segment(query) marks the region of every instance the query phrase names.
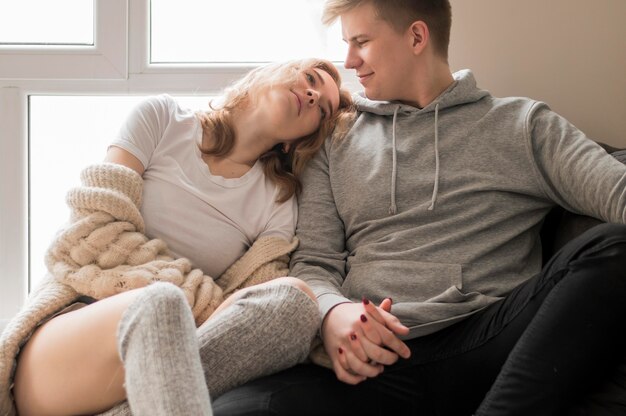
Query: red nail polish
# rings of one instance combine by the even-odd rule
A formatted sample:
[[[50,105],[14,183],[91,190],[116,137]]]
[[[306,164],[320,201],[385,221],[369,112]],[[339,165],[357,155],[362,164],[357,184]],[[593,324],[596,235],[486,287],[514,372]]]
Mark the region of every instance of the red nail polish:
[[[361,321],[365,323],[366,321],[367,323],[367,318],[363,313],[360,317]]]
[[[362,301],[364,305],[368,305],[370,303],[369,300],[364,297],[363,299],[362,297]]]
[[[354,341],[358,338],[357,337],[355,333],[351,333],[353,334],[350,334],[350,338],[353,342]]]
[[[338,352],[339,354],[343,354],[343,350],[340,346],[338,349]]]

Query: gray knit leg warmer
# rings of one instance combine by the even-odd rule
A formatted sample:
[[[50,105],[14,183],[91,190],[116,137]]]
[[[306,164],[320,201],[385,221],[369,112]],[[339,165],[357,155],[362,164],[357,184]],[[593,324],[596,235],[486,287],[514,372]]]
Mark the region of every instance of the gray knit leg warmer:
[[[201,365],[194,321],[190,308],[181,290],[172,284],[164,283],[155,283],[145,288],[124,313],[118,328],[118,346],[125,370],[125,385],[128,401],[119,405],[105,414],[110,415],[129,415],[128,403],[134,416],[181,415],[212,415],[209,394],[205,383]]]
[[[263,287],[252,287],[246,290],[245,295],[200,327],[197,331],[200,343],[200,352],[208,388],[214,399],[225,392],[250,380],[277,372],[304,361],[308,356],[312,340],[319,328],[320,322],[318,305],[300,290],[286,284],[270,284]],[[132,416],[127,402],[123,402],[100,416]]]
[[[244,295],[230,306],[210,319],[198,329],[201,357],[208,389],[214,399],[229,390],[250,380],[288,368],[305,360],[308,356],[312,340],[319,328],[320,321],[318,305],[302,291],[292,286],[282,283],[271,283],[263,286],[245,289]]]

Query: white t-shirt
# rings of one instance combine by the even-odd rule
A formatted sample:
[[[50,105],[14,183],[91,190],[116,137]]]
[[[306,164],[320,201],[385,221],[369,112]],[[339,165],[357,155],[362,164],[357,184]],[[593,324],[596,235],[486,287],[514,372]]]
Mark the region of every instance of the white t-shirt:
[[[202,134],[201,124],[193,111],[180,108],[176,101],[168,95],[160,95],[143,100],[130,114],[112,144],[126,150],[139,159],[145,168],[143,196],[141,212],[145,221],[147,237],[163,239],[175,255],[190,259],[194,266],[202,269],[204,273],[217,278],[252,245],[257,238],[264,236],[278,236],[290,241],[294,235],[297,218],[297,209],[295,196],[284,203],[275,202],[280,189],[264,175],[261,163],[257,162],[246,174],[239,178],[230,179],[212,175],[197,146]]]

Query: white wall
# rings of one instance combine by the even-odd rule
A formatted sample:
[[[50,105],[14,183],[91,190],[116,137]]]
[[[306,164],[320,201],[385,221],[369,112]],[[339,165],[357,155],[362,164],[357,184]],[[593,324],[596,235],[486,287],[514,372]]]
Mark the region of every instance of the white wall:
[[[527,96],[547,102],[553,109],[567,118],[591,138],[617,146],[626,146],[626,0],[621,0],[482,0],[452,0],[453,19],[450,55],[450,64],[453,70],[468,68],[473,70],[479,86],[489,90],[494,96]]]

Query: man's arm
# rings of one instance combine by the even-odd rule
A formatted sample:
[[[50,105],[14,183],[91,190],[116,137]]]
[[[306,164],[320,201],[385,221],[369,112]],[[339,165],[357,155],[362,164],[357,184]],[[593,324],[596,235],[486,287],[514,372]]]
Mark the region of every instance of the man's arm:
[[[345,278],[346,261],[348,253],[345,246],[345,232],[343,223],[337,211],[331,185],[327,149],[331,146],[327,143],[308,164],[302,178],[303,190],[298,199],[298,219],[296,235],[300,241],[299,247],[291,257],[291,274],[303,280],[312,288],[318,299],[323,319],[332,308],[341,303],[351,302],[341,294],[340,288]]]
[[[292,257],[291,274],[307,282],[318,298],[323,321],[321,330],[325,349],[331,360],[337,377],[346,383],[357,384],[369,377],[375,377],[383,371],[383,365],[393,364],[400,355],[406,358],[411,354],[408,348],[396,335],[409,332],[389,311],[389,304],[377,307],[367,302],[354,303],[342,295],[340,288],[345,278],[347,252],[345,229],[336,207],[333,195],[327,151],[330,145],[328,143],[309,164],[303,178],[303,191],[299,199],[299,219],[296,233],[301,245]]]
[[[552,111],[544,103],[536,103],[527,119],[528,145],[535,162],[538,176],[549,198],[570,211],[594,217],[607,222],[626,223],[626,166],[605,152],[598,144],[587,138],[585,134],[565,119]]]

